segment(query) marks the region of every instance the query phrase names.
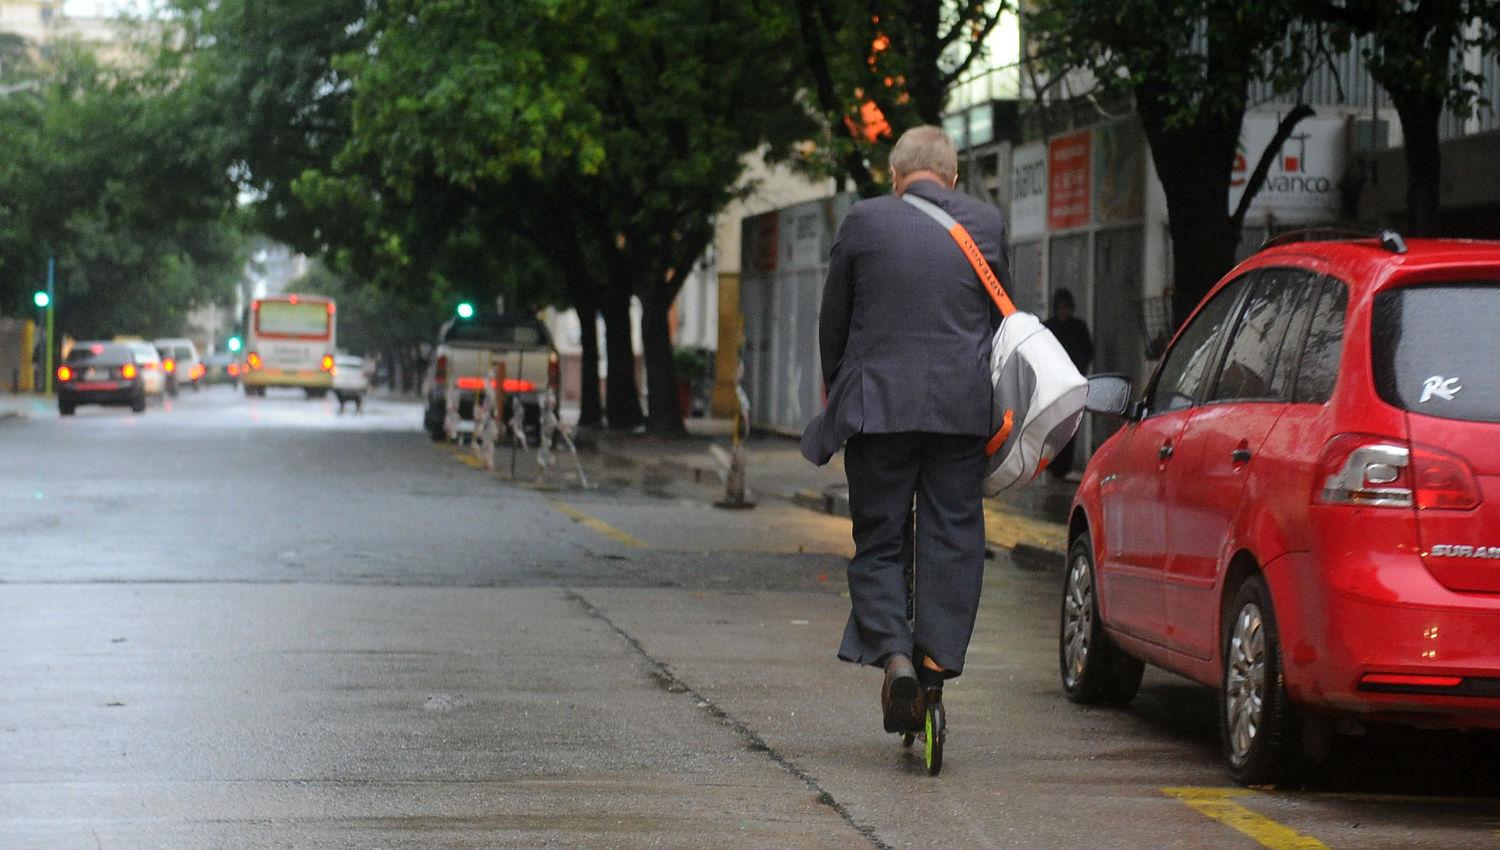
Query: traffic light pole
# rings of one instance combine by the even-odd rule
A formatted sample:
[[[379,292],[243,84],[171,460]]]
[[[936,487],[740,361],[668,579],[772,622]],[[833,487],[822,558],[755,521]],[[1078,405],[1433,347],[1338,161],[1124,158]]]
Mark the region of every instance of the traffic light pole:
[[[49,255],[47,269],[47,290],[48,302],[46,308],[45,390],[46,395],[51,395],[53,391],[54,346],[54,324],[55,302],[54,286],[55,270],[55,258]]]

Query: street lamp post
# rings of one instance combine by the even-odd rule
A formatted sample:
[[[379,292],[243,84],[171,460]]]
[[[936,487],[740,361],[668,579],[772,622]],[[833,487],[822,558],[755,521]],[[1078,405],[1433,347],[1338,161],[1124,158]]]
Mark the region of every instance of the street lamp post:
[[[54,344],[54,326],[55,304],[54,286],[55,278],[55,258],[49,255],[47,269],[46,306],[46,328],[45,379],[45,394],[49,395],[53,392]]]
[[[54,320],[54,293],[55,263],[54,258],[49,257],[47,271],[47,285],[45,290],[34,293],[33,302],[37,308],[45,310],[44,363],[45,369],[43,386],[45,394],[51,395],[53,378]]]

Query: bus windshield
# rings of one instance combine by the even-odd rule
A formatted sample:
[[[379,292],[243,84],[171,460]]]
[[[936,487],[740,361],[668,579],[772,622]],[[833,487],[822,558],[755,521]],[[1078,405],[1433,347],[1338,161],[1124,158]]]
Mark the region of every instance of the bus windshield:
[[[331,315],[327,305],[321,302],[310,302],[292,303],[288,301],[266,300],[260,302],[256,320],[256,333],[264,335],[282,335],[302,337],[322,337],[327,335],[330,325]]]

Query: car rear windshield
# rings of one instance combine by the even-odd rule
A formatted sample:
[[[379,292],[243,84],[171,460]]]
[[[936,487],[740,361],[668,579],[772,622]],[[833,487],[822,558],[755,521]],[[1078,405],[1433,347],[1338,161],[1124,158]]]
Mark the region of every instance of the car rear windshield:
[[[547,344],[546,329],[534,320],[521,318],[499,317],[476,317],[472,319],[454,321],[444,335],[443,342],[467,342],[493,344],[519,348],[541,347]]]
[[[74,345],[65,361],[70,364],[122,364],[132,362],[131,350],[123,344],[91,342],[81,342]]]
[[[1372,321],[1372,354],[1377,390],[1384,400],[1405,410],[1443,418],[1500,423],[1500,334],[1495,319],[1500,316],[1500,281],[1410,285],[1382,293],[1376,297]]]

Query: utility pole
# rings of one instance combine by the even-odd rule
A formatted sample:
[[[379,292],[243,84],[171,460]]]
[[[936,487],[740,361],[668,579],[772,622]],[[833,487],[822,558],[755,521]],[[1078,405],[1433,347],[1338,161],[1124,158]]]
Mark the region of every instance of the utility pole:
[[[55,259],[52,255],[48,257],[47,275],[46,334],[45,373],[45,393],[51,396],[53,389],[54,352],[56,347],[54,343],[54,330],[55,296],[54,290],[55,274]]]

